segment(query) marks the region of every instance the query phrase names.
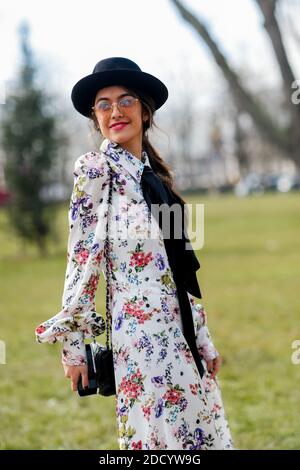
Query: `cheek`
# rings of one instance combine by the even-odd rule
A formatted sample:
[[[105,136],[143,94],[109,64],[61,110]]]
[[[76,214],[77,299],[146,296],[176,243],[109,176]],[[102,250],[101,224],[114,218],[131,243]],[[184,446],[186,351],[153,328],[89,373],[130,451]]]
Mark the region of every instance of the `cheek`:
[[[98,122],[98,123],[101,133],[101,134],[106,133],[109,131],[109,123],[107,119],[100,119],[99,117]]]
[[[109,127],[109,121],[108,119],[98,118],[98,122],[100,129],[100,130],[104,131],[108,129]]]
[[[133,123],[135,128],[138,129],[140,129],[142,126],[142,121],[141,116],[135,116],[132,120]]]

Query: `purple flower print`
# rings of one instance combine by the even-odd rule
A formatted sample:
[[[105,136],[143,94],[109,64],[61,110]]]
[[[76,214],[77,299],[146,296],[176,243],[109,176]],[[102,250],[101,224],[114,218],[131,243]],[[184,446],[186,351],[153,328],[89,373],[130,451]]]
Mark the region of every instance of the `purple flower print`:
[[[155,413],[155,417],[158,418],[162,415],[163,409],[163,400],[160,398],[158,401],[158,402],[154,409]]]
[[[78,202],[74,202],[71,207],[71,218],[74,222],[77,218],[79,213],[79,204]]]
[[[89,179],[93,179],[98,178],[98,177],[103,175],[103,169],[97,168],[89,168],[87,172],[87,175]]]
[[[92,250],[91,250],[93,254],[97,253],[97,252],[99,248],[99,243],[95,243],[92,247]]]
[[[165,349],[161,349],[159,353],[159,358],[158,362],[160,362],[164,360],[167,356],[167,350]]]
[[[118,415],[121,416],[125,415],[127,411],[127,409],[126,405],[123,405],[120,409],[119,407],[119,411]]]
[[[121,262],[120,265],[120,270],[121,272],[125,272],[126,268],[126,262]]]
[[[164,380],[163,376],[155,376],[151,378],[151,382],[158,388],[162,386],[163,386],[164,382]]]
[[[204,431],[200,428],[196,428],[194,432],[194,439],[197,441],[188,448],[191,450],[200,450],[205,441],[205,436]]]
[[[155,257],[155,266],[158,267],[161,272],[164,268],[165,270],[165,264],[164,257],[159,253],[157,253]]]
[[[180,410],[180,411],[184,411],[186,408],[188,404],[187,399],[183,397],[179,400],[178,406],[179,404]]]
[[[161,303],[162,309],[164,312],[165,313],[169,313],[169,307],[168,302],[166,298],[162,298],[164,299],[161,299]]]
[[[117,316],[114,322],[115,326],[115,330],[117,331],[121,328],[124,318],[124,314],[121,310]]]

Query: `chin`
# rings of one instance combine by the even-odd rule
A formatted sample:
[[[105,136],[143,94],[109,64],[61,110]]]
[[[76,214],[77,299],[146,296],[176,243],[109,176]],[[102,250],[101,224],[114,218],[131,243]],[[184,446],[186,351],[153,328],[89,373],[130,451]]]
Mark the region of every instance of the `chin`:
[[[136,138],[136,135],[132,135],[132,133],[120,132],[119,133],[115,132],[110,132],[109,135],[109,139],[120,144],[125,144],[130,141]]]

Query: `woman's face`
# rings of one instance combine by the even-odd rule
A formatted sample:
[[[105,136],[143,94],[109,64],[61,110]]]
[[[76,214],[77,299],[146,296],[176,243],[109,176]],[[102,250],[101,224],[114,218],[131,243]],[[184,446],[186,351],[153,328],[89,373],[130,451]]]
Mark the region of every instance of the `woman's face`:
[[[104,137],[125,146],[125,147],[134,148],[142,142],[143,121],[146,117],[145,112],[142,116],[142,104],[138,99],[131,107],[123,108],[114,104],[112,109],[103,112],[95,107],[94,110],[97,121],[101,132]],[[127,88],[120,86],[109,86],[99,90],[95,98],[94,106],[101,102],[105,102],[110,104],[118,102],[121,98],[132,97],[129,90]],[[124,126],[114,127],[115,123],[127,123]]]

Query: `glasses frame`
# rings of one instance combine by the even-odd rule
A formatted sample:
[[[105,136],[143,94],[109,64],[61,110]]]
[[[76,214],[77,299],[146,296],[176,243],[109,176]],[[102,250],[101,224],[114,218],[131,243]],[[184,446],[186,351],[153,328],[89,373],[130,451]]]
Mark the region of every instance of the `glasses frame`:
[[[112,112],[113,108],[113,105],[116,104],[119,111],[121,111],[120,106],[120,101],[121,101],[127,97],[122,97],[117,101],[110,103],[110,106],[106,111],[97,109],[97,105],[96,105],[91,108],[95,114],[96,110],[97,111],[104,114],[107,112]],[[134,102],[140,101],[140,99],[130,95],[127,95],[131,98],[133,98]],[[135,103],[133,103],[133,105],[128,107],[128,108],[132,107]],[[126,107],[125,108],[126,110]]]

